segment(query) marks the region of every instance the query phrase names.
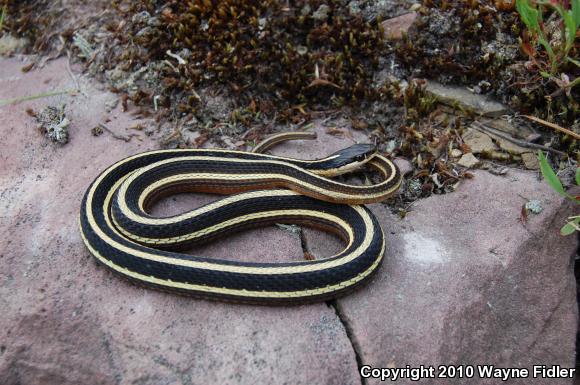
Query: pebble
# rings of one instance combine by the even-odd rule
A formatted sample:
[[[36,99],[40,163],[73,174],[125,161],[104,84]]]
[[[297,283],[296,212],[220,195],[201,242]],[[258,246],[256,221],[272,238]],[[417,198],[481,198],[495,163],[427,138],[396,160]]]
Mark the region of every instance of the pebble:
[[[529,153],[525,153],[521,154],[522,160],[526,168],[532,170],[537,170],[540,168],[539,161],[536,154],[535,153],[527,152]]]
[[[493,142],[490,136],[486,134],[476,130],[468,128],[466,132],[463,134],[462,138],[466,144],[470,147],[471,151],[476,154],[484,152],[491,152],[497,149],[497,146]]]
[[[457,158],[463,155],[462,151],[458,149],[452,149],[450,152],[450,156],[454,158]]]
[[[467,153],[462,156],[457,163],[457,164],[467,168],[471,168],[477,165],[480,161],[471,153]]]

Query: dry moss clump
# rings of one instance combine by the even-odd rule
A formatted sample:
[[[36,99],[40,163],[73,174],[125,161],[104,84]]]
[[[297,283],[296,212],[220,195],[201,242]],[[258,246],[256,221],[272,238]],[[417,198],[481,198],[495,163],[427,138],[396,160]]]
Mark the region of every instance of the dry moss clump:
[[[88,2],[83,0],[0,0],[0,12],[4,7],[6,11],[0,36],[8,35],[28,42],[29,43],[18,52],[29,54],[48,55],[52,58],[59,56],[64,52],[66,42],[71,41],[75,31],[93,22],[91,19],[98,19],[111,4],[105,0],[96,0]]]
[[[195,92],[196,88],[215,83],[224,84],[239,97],[248,101],[254,97],[269,105],[271,110],[278,109],[272,105],[282,101],[290,103],[317,103],[337,106],[373,97],[372,76],[384,47],[383,36],[378,20],[367,22],[359,15],[351,15],[341,1],[294,1],[290,7],[286,2],[269,0],[261,2],[225,0],[219,1],[141,1],[119,4],[115,7],[123,17],[124,22],[108,25],[124,48],[120,54],[118,49],[110,51],[110,57],[102,61],[108,71],[116,67],[129,72],[156,61],[167,60],[173,64],[161,70],[162,97],[158,102],[168,106],[177,100],[180,113],[195,110],[198,100]],[[143,95],[150,102],[153,95]]]
[[[5,9],[6,13],[2,29],[20,38],[25,38],[32,43],[26,49],[27,52],[44,52],[48,47],[49,41],[54,37],[59,37],[55,34],[48,36],[42,36],[44,31],[54,30],[55,25],[59,19],[58,15],[51,12],[46,12],[51,2],[47,0],[0,0],[0,10]],[[2,31],[0,31],[0,36],[2,36]]]

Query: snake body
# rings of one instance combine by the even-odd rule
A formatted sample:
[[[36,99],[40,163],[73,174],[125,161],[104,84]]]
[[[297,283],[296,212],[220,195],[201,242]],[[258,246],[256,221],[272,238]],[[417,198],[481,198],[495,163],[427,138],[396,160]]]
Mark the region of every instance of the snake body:
[[[379,156],[372,145],[355,145],[320,160],[307,161],[260,154],[226,150],[185,149],[151,151],[132,156],[115,163],[98,176],[88,189],[82,201],[80,213],[80,229],[85,245],[97,260],[115,272],[140,283],[157,288],[206,298],[265,304],[301,303],[329,299],[349,291],[367,280],[377,269],[383,259],[385,239],[379,223],[369,210],[360,204],[380,201],[395,193],[402,178],[396,166],[387,159]],[[269,225],[276,223],[296,223],[315,227],[338,234],[348,244],[343,251],[327,259],[279,263],[229,261],[190,255],[177,251],[184,247],[209,241],[246,228]],[[162,196],[184,191],[235,194],[183,214],[161,218],[151,216],[147,210]],[[337,182],[328,178],[360,167],[364,162],[384,174],[383,182],[370,186],[355,186]]]

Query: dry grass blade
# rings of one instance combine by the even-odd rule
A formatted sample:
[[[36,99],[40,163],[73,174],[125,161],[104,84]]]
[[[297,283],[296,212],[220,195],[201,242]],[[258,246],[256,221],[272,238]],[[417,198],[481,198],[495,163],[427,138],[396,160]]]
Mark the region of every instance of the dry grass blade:
[[[580,135],[570,130],[560,126],[554,123],[552,123],[536,117],[528,115],[522,115],[528,119],[545,126],[573,137],[574,139],[579,140],[580,140]]]
[[[333,87],[337,89],[342,89],[342,87],[330,81],[323,79],[317,78],[319,79],[315,79],[312,81],[310,83],[306,88],[310,88],[318,86],[329,86]]]
[[[137,137],[137,139],[140,139],[138,134],[121,135],[116,133],[105,124],[104,123],[100,123],[97,125],[109,133],[113,138],[127,142],[129,142],[132,138],[133,137]]]
[[[0,100],[0,107],[11,104],[16,103],[38,99],[52,96],[56,96],[66,94],[72,94],[76,92],[76,90],[66,90],[62,91],[58,91],[33,95],[20,97],[9,99]]]

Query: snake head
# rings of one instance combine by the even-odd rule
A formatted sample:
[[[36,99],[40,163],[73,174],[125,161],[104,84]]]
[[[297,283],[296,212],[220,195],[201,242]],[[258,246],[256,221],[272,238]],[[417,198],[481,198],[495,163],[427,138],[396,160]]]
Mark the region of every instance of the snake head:
[[[376,146],[371,144],[356,144],[336,152],[328,157],[327,159],[331,162],[332,166],[325,175],[330,176],[339,175],[356,170],[373,157],[377,150]]]

